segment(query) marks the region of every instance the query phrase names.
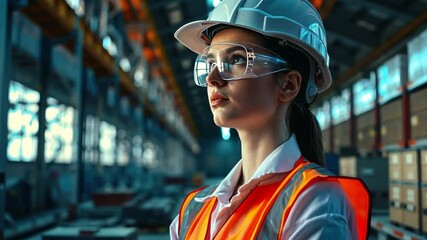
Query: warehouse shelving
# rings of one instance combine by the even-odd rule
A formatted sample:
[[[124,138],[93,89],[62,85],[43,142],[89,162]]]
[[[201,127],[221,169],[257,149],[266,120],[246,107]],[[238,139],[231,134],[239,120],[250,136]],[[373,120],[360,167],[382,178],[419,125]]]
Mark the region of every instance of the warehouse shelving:
[[[415,233],[415,232],[403,227],[401,227],[391,223],[388,217],[389,216],[373,216],[371,219],[371,228],[377,231],[377,238],[378,240],[382,240],[389,239],[386,237],[390,236],[393,237],[397,239],[412,240],[422,240],[427,239],[427,236]]]

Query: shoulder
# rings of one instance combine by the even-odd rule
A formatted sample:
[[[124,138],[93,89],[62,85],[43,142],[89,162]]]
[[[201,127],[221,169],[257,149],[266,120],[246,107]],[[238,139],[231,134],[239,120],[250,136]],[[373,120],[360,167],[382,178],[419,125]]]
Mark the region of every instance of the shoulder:
[[[356,234],[355,215],[354,210],[344,191],[338,181],[316,181],[302,192],[296,200],[292,208],[286,221],[285,227],[292,236],[304,236],[308,238],[297,238],[300,239],[309,239],[310,236],[318,235],[323,237],[318,239],[330,239],[331,236],[339,236],[343,239],[352,239],[351,235]],[[284,234],[289,237],[290,235]]]
[[[344,191],[342,187],[338,181],[320,181],[315,182],[302,191],[295,203],[296,206],[301,205],[305,206],[310,207],[314,210],[326,212],[345,212],[350,204]]]

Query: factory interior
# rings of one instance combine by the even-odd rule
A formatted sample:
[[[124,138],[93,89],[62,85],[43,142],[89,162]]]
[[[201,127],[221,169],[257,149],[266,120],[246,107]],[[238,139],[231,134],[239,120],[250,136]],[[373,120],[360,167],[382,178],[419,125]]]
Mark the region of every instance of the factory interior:
[[[137,239],[160,240],[169,239],[169,226],[176,216],[186,195],[195,189],[221,181],[241,158],[239,135],[234,129],[222,128],[215,125],[205,88],[197,87],[193,79],[193,67],[197,55],[173,38],[175,31],[184,24],[198,20],[205,20],[220,0],[0,0],[0,216],[0,239]],[[327,169],[336,175],[361,178],[370,190],[372,202],[369,239],[427,239],[427,0],[310,0],[322,17],[326,30],[332,80],[331,88],[320,94],[311,108],[321,127]]]

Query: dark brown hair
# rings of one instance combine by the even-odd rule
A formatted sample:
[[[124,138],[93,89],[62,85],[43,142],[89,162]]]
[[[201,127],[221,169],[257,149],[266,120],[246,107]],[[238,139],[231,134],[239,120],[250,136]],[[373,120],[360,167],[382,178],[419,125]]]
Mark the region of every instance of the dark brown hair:
[[[265,46],[285,59],[292,67],[292,69],[298,71],[302,77],[302,81],[300,89],[296,97],[288,109],[288,124],[289,131],[295,134],[300,149],[302,154],[306,159],[319,165],[324,166],[324,155],[322,137],[322,133],[317,119],[310,109],[310,105],[307,101],[306,96],[306,90],[309,76],[310,66],[310,62],[307,56],[296,46],[292,46],[288,43],[283,46],[279,46],[277,39],[267,39]]]

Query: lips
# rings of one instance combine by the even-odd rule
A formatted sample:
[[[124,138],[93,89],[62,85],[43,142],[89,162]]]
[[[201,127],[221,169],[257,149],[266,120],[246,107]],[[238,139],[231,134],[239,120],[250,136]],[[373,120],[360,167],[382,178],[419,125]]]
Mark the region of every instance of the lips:
[[[214,92],[211,96],[210,99],[211,107],[215,107],[225,103],[227,100],[228,102],[228,98],[227,98],[222,94],[218,92]]]

